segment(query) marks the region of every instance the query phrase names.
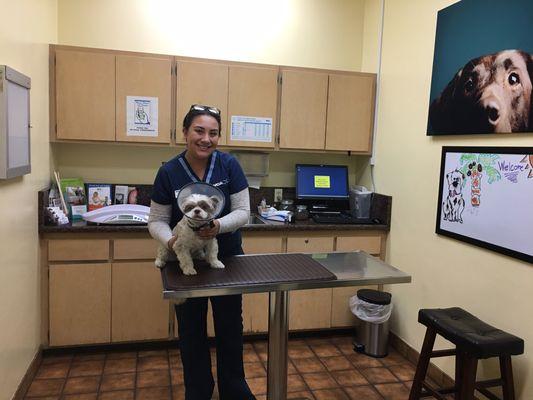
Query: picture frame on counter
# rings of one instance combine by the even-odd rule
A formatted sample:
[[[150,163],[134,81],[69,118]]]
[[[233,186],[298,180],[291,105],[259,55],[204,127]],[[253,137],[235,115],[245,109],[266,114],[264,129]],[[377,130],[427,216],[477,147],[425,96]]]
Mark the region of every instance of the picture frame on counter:
[[[92,211],[112,204],[112,193],[110,184],[99,184],[87,183],[87,210]]]
[[[491,250],[528,262],[533,264],[533,214],[531,204],[533,196],[533,147],[452,147],[444,146],[442,150],[436,224],[436,233]]]

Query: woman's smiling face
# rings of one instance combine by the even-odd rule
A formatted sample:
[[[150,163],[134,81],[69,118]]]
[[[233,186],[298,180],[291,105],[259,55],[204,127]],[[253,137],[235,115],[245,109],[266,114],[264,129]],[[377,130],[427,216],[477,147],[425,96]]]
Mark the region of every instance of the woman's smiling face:
[[[217,147],[220,136],[219,124],[214,117],[207,115],[198,115],[193,120],[189,128],[183,132],[187,145],[187,150],[192,157],[199,159],[207,159]]]

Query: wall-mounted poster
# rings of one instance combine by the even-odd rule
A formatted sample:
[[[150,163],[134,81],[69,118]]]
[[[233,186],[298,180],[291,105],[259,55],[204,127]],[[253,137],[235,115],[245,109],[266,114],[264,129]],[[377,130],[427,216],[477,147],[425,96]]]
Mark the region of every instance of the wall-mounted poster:
[[[533,35],[530,30],[533,25],[533,0],[488,1],[484,0],[463,0],[442,10],[438,14],[428,119],[428,135],[444,135],[525,132],[533,132],[532,90],[533,70]]]
[[[444,235],[489,249],[533,263],[533,147],[443,147],[442,151],[436,233]]]

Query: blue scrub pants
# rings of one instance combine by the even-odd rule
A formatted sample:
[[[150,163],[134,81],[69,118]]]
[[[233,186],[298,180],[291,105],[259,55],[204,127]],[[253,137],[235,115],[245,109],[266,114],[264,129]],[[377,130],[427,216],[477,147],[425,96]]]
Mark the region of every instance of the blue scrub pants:
[[[219,400],[256,400],[245,380],[243,362],[243,354],[242,295],[210,297],[213,313],[216,340],[217,374]],[[185,400],[211,400],[214,387],[214,382],[211,370],[211,363],[209,346],[207,338],[207,320],[208,298],[190,298],[184,303],[175,307],[178,324],[179,342],[184,372],[185,392]]]

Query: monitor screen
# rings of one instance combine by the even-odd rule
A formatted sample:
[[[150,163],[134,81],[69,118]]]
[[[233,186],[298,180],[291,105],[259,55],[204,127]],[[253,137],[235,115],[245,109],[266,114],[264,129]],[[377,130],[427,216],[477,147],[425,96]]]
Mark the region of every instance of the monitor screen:
[[[296,197],[299,199],[322,199],[326,200],[330,199],[335,200],[348,199],[349,195],[348,188],[348,170],[346,166],[326,165],[316,165],[296,164]]]

